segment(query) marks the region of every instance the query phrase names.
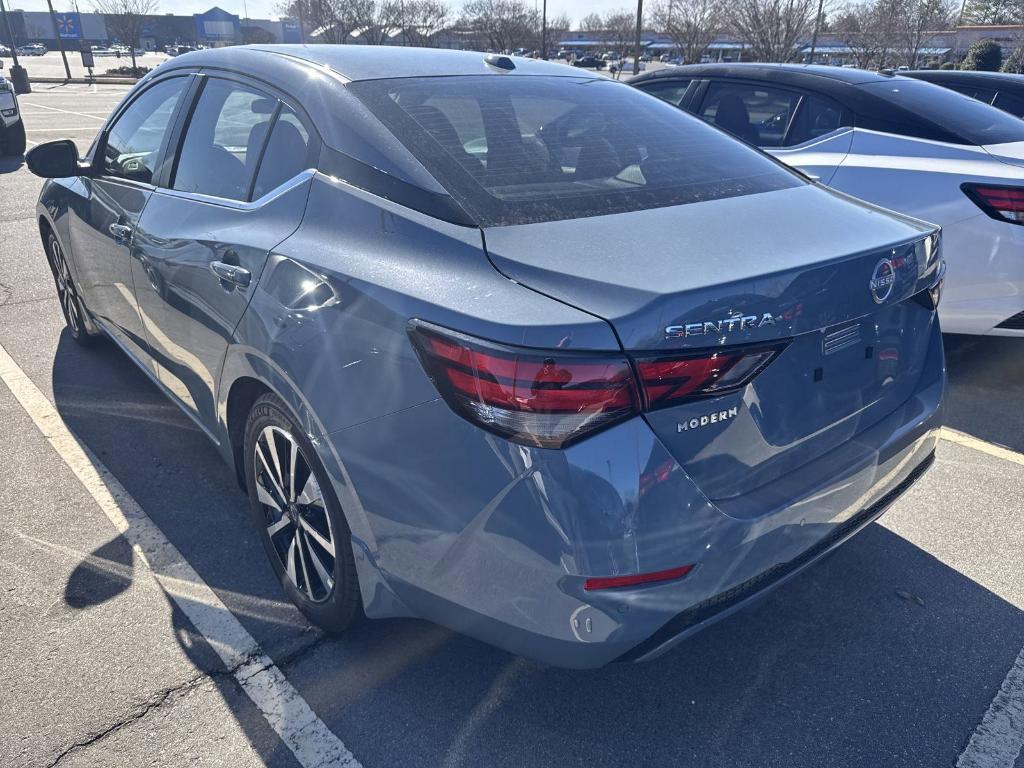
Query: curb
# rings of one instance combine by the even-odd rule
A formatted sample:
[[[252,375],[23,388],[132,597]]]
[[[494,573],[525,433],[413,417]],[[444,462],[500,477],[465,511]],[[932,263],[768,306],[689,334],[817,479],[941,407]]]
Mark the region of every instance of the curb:
[[[30,77],[30,83],[51,84],[106,84],[133,85],[138,82],[138,78],[124,77],[108,77],[100,76],[95,78],[75,77],[69,79],[61,77]]]

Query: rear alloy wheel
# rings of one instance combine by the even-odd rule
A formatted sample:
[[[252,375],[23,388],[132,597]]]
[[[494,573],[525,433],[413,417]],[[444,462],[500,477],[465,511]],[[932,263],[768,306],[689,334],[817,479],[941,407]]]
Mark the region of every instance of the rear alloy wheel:
[[[309,440],[294,422],[278,397],[268,394],[258,400],[250,413],[245,434],[245,474],[252,512],[265,549],[282,584],[291,599],[313,623],[330,632],[344,631],[361,613],[361,604],[349,529],[323,469]]]
[[[94,342],[94,337],[87,332],[85,324],[85,311],[73,279],[63,249],[54,233],[50,232],[47,237],[47,257],[54,279],[59,302],[69,333],[74,341],[83,345],[88,345]]]

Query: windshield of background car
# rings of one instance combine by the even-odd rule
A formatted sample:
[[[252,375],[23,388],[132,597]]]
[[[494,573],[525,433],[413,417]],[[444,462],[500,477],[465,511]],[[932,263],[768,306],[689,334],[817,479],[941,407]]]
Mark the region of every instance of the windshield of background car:
[[[384,123],[482,227],[584,217],[684,204],[791,188],[806,182],[765,155],[661,100],[620,83],[600,79],[488,75],[412,78],[356,82],[348,86]]]
[[[985,145],[1024,141],[1024,121],[998,109],[941,86],[925,82],[907,79],[868,82],[860,87],[890,103],[903,108],[959,136],[967,143]]]

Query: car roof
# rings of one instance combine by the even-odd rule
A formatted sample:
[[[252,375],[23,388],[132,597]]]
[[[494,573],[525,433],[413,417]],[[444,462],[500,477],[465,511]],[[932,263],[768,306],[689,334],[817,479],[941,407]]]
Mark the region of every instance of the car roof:
[[[978,84],[987,83],[991,84],[1024,86],[1024,76],[1012,73],[980,71],[944,70],[912,70],[901,72],[901,74],[920,79],[939,82],[971,83]]]
[[[777,82],[796,84],[810,77],[823,78],[855,85],[865,83],[893,79],[894,75],[881,72],[823,65],[794,64],[738,63],[715,63],[668,67],[639,75],[630,81],[634,83],[661,77],[680,76],[701,77],[699,76],[750,77],[773,80]]]
[[[522,57],[502,56],[514,63],[514,69],[508,70],[490,65],[485,61],[491,54],[479,52],[397,46],[316,44],[312,45],[254,45],[196,51],[177,57],[179,63],[195,66],[215,66],[227,64],[243,51],[270,56],[285,57],[328,69],[349,81],[426,76],[478,75],[497,74],[507,76],[512,75],[581,76],[580,71],[565,64],[545,62]]]

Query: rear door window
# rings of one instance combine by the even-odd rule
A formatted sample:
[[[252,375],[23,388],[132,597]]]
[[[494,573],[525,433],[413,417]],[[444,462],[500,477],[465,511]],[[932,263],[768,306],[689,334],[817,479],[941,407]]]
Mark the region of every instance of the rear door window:
[[[261,160],[252,195],[254,200],[259,198],[295,177],[309,166],[310,135],[300,119],[290,107],[283,106],[273,127]]]
[[[818,138],[842,127],[843,110],[839,104],[829,99],[812,94],[804,94],[784,141],[784,146],[795,146]]]
[[[206,83],[185,134],[172,184],[172,189],[234,200],[246,200],[265,139],[278,103],[277,99],[244,85],[211,77]]]
[[[763,147],[779,147],[783,145],[786,134],[800,97],[797,92],[750,84],[726,82],[711,82],[700,110],[700,116],[751,144]]]
[[[602,78],[454,76],[361,81],[348,85],[474,219],[484,227],[582,217],[669,206],[758,193],[798,186],[805,182],[779,164],[684,112],[627,85]]]
[[[663,80],[654,80],[643,83],[636,86],[645,92],[658,97],[675,106],[682,106],[683,99],[691,81],[690,79],[667,79]]]
[[[1019,118],[1024,117],[1024,98],[1005,91],[999,91],[997,94],[993,103],[994,106],[1018,117]]]

